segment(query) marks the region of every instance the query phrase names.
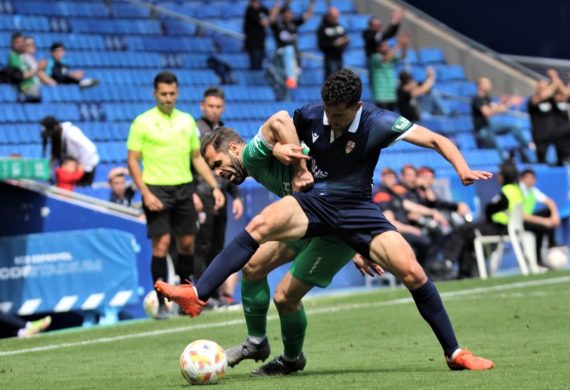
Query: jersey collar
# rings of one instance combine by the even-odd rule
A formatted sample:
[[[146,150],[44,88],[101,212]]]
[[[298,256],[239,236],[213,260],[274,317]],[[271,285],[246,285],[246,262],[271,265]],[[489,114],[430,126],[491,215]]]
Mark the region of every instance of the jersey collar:
[[[359,126],[363,107],[361,106],[357,112],[353,121],[349,127],[348,132],[352,133],[356,132]],[[329,126],[329,122],[326,113],[323,113],[323,125],[325,126]]]

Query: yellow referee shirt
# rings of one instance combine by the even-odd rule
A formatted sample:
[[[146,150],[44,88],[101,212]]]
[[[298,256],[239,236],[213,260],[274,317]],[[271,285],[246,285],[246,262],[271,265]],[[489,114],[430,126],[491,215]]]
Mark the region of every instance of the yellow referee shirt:
[[[192,152],[200,148],[197,126],[191,115],[175,109],[170,116],[163,113],[155,107],[138,116],[131,125],[127,144],[128,150],[141,152],[143,167],[142,179],[144,183],[152,185],[176,185],[191,182],[193,178],[190,167]]]

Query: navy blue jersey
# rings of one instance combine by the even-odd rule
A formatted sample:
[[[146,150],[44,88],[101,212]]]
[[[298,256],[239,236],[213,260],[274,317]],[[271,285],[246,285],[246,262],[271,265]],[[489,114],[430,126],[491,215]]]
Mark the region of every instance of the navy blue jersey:
[[[370,200],[374,171],[380,155],[381,149],[386,147],[402,136],[413,127],[413,123],[393,112],[381,109],[367,103],[363,103],[350,127],[337,139],[332,140],[331,136],[333,132],[324,113],[323,103],[305,105],[294,112],[294,122],[300,141],[309,146],[311,158],[308,165],[315,179],[313,190],[323,195],[327,194],[353,197]]]

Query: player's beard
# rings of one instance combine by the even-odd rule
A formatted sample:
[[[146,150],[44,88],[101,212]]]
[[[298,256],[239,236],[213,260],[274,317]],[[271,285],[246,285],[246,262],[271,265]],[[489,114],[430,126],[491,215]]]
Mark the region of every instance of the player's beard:
[[[232,166],[234,172],[232,172],[233,178],[232,177],[232,182],[237,185],[238,185],[244,182],[248,175],[247,171],[242,161],[238,158],[234,156],[230,155],[230,159]]]

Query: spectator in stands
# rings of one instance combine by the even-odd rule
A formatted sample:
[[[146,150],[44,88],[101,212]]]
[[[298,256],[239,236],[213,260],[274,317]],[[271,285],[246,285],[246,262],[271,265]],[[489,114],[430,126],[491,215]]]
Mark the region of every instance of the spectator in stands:
[[[376,53],[381,43],[395,36],[399,29],[401,21],[404,15],[404,9],[400,9],[393,12],[390,23],[386,30],[382,32],[382,23],[380,19],[374,16],[369,19],[368,28],[361,33],[365,44],[365,50],[367,59],[371,58],[371,55]]]
[[[265,56],[265,50],[266,28],[271,20],[269,9],[262,4],[260,0],[250,0],[245,12],[243,28],[245,37],[244,44],[245,51],[248,53],[250,61],[250,70],[260,70]],[[270,12],[274,20],[279,9],[277,6]]]
[[[11,336],[16,336],[22,338],[31,337],[47,329],[50,325],[52,321],[51,316],[44,317],[35,321],[25,321],[18,316],[7,313],[0,310],[0,327],[3,331],[7,331],[11,333]],[[3,338],[4,336],[4,332],[2,332]]]
[[[25,43],[24,36],[19,32],[12,33],[11,42],[11,49],[9,53],[7,63],[0,73],[0,82],[12,84],[18,86],[24,80],[24,76],[21,67],[20,55],[24,53],[25,49]]]
[[[545,263],[542,256],[542,244],[546,236],[548,249],[558,246],[555,239],[555,230],[560,224],[560,218],[557,207],[555,202],[536,187],[536,175],[533,169],[524,169],[521,174],[519,185],[523,198],[523,215],[524,229],[533,233],[536,238],[536,257],[539,265],[545,267]],[[537,209],[537,203],[547,207]]]
[[[568,118],[568,111],[567,103],[569,95],[567,90],[555,69],[548,70],[549,82],[545,80],[538,80],[535,91],[528,101],[528,111],[531,121],[533,142],[536,146],[537,161],[540,163],[546,163],[547,148],[552,144],[555,148],[557,157],[557,161],[556,165],[560,165],[570,160],[570,122]]]
[[[51,142],[51,149],[50,158],[53,165],[57,165],[67,157],[75,159],[83,169],[84,173],[77,185],[82,186],[90,186],[93,182],[95,176],[96,168],[100,160],[97,148],[93,142],[87,138],[83,132],[76,126],[70,122],[59,122],[54,116],[46,116],[40,122],[42,127],[43,155],[45,156],[48,142]]]
[[[198,177],[196,181],[196,190],[202,204],[205,215],[204,221],[200,225],[200,229],[196,237],[194,277],[197,281],[214,258],[224,247],[227,218],[227,207],[216,208],[211,189],[205,181]],[[201,137],[225,125],[221,119],[225,106],[224,91],[215,87],[207,89],[204,93],[200,108],[202,112],[202,116],[197,122]],[[217,182],[227,201],[229,194],[233,198],[232,207],[232,213],[235,219],[241,218],[243,211],[243,205],[238,186],[221,177],[216,176]],[[238,277],[237,273],[231,276],[220,288],[218,296],[214,296],[209,304],[215,306],[222,306],[229,303],[233,303],[233,296]]]
[[[405,58],[409,43],[409,35],[399,35],[397,44],[391,48],[388,42],[383,41],[378,48],[378,51],[370,57],[370,75],[374,100],[375,104],[380,108],[396,111],[396,90],[395,63],[401,59]]]
[[[297,45],[297,34],[299,26],[304,23],[312,17],[316,0],[310,0],[307,10],[302,16],[295,17],[289,5],[292,0],[286,0],[284,4],[279,11],[279,15],[274,22],[271,23],[271,28],[273,32],[277,49],[276,54],[281,60],[285,73],[285,86],[289,89],[293,89],[297,88],[297,83],[300,72],[300,55]]]
[[[467,278],[476,276],[477,272],[476,261],[474,251],[474,240],[477,234],[484,235],[501,235],[506,234],[509,217],[507,213],[517,205],[523,202],[521,191],[518,184],[518,172],[516,166],[512,163],[502,163],[498,177],[498,181],[502,185],[500,194],[496,195],[485,207],[485,218],[473,224],[466,224],[458,228],[447,238],[444,250],[445,259],[459,263],[459,278]]]
[[[64,189],[69,191],[73,191],[75,186],[80,181],[84,174],[84,170],[73,157],[65,157],[62,163],[56,170],[56,184],[58,188]]]
[[[409,73],[404,71],[400,72],[399,77],[400,82],[397,91],[397,103],[398,109],[401,115],[413,122],[419,122],[422,116],[439,115],[447,115],[448,113],[443,103],[439,94],[433,89],[436,79],[435,71],[431,66],[426,69],[427,75],[426,79],[421,84],[414,80],[413,76]]]
[[[98,85],[99,81],[97,79],[85,78],[85,72],[82,70],[76,70],[72,71],[68,65],[64,62],[65,50],[63,43],[57,42],[51,45],[50,50],[51,56],[47,66],[46,73],[51,77],[59,84],[77,84],[82,88],[89,88]]]
[[[29,37],[25,37],[25,50],[20,56],[21,67],[24,75],[30,75],[32,76],[22,81],[19,86],[22,97],[25,102],[41,102],[41,95],[40,88],[42,83],[50,85],[56,85],[56,82],[43,71],[47,65],[47,60],[42,60],[38,61],[35,57],[36,53],[36,47],[34,39],[28,36]]]
[[[434,236],[427,226],[418,226],[417,216],[423,213],[430,213],[429,209],[407,199],[407,188],[398,183],[396,172],[389,168],[383,168],[381,175],[381,185],[373,197],[374,202],[378,204],[380,208],[391,223],[393,223],[412,247],[420,262],[424,267],[430,276],[435,279],[446,279],[450,277],[452,264],[446,265],[440,261],[439,256],[442,245],[442,235]]]
[[[417,172],[416,186],[420,204],[436,209],[445,214],[445,212],[451,213],[449,218],[451,225],[455,227],[463,224],[466,222],[472,222],[472,214],[468,205],[463,202],[455,202],[441,199],[438,195],[434,188],[435,172],[433,168],[424,166],[419,168]]]
[[[339,23],[340,13],[336,7],[329,7],[326,14],[323,16],[322,21],[317,31],[318,43],[319,49],[324,53],[324,76],[325,80],[332,74],[343,68],[343,53],[350,41],[350,39],[345,28]]]
[[[128,168],[122,167],[115,167],[108,173],[108,181],[110,189],[110,194],[109,201],[113,203],[128,207],[133,207],[133,201],[136,191],[134,183],[127,183],[126,178],[129,174]]]
[[[510,125],[502,125],[494,124],[491,118],[499,114],[505,113],[508,109],[510,100],[510,96],[503,96],[500,103],[493,103],[491,97],[491,92],[493,88],[491,80],[485,77],[480,77],[477,82],[478,86],[477,94],[472,98],[472,114],[474,126],[479,147],[490,148],[495,148],[503,160],[507,160],[510,156],[499,145],[497,141],[497,135],[512,134],[519,144],[519,152],[524,163],[529,161],[524,148],[535,149],[534,144],[526,140],[520,128]]]
[[[194,186],[191,166],[205,179],[215,198],[215,207],[220,208],[224,203],[225,199],[211,171],[200,155],[199,146],[199,134],[194,120],[190,115],[175,108],[178,92],[178,79],[173,73],[165,71],[158,74],[154,80],[154,94],[156,106],[138,116],[131,126],[127,142],[128,154],[127,161],[130,174],[143,197],[143,208],[146,216],[148,235],[152,241],[152,252],[151,269],[153,282],[167,279],[167,266],[166,259],[171,241],[171,234],[175,235],[179,254],[177,272],[181,280],[189,279],[193,265],[194,239],[198,229],[198,219],[193,200]],[[158,319],[169,318],[169,313],[162,295],[157,292],[159,303]],[[144,170],[139,166],[142,158]]]

